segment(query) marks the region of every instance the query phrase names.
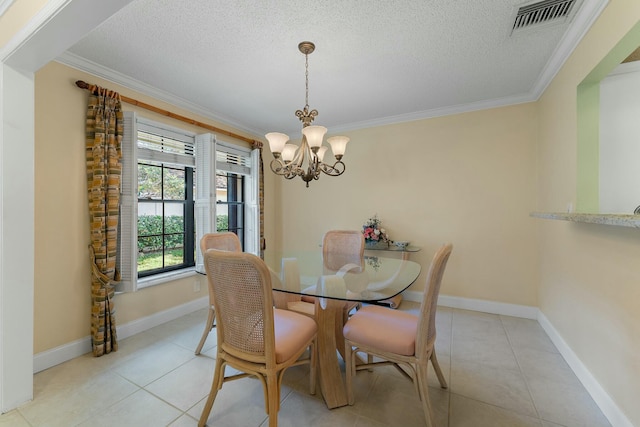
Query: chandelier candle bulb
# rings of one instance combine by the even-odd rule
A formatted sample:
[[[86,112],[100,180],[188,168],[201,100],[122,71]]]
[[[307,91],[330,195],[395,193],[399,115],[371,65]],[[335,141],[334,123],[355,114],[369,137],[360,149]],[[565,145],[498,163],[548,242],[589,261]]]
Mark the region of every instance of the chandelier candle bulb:
[[[324,156],[329,147],[326,146],[320,146],[316,154],[317,157],[319,162],[323,162]]]
[[[334,155],[339,161],[344,154],[346,150],[346,146],[350,139],[344,136],[334,136],[327,139],[327,141],[331,146]]]
[[[281,157],[282,155],[282,160],[286,162],[290,162],[294,159],[296,152],[298,148],[296,145],[292,144],[285,144],[282,150]]]
[[[285,134],[276,132],[272,132],[265,135],[265,136],[269,143],[270,149],[272,153],[277,154],[282,153],[284,147],[286,143],[289,139],[289,136]]]
[[[309,147],[315,152],[322,144],[323,138],[327,131],[327,127],[317,126],[307,126],[302,129],[302,133],[307,140]]]

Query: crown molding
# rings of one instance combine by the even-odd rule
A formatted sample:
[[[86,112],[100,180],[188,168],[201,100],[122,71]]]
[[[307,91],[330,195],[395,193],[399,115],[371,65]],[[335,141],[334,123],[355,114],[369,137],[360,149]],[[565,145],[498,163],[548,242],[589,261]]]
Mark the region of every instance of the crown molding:
[[[267,131],[250,127],[224,116],[216,114],[201,106],[150,85],[88,60],[70,52],[66,51],[56,58],[56,62],[109,81],[191,112],[207,118],[249,133],[256,139],[261,139],[255,135],[264,135]],[[529,94],[519,96],[502,98],[491,100],[421,111],[345,124],[331,127],[332,132],[342,132],[401,123],[494,108],[534,101],[535,97]]]
[[[573,18],[574,20],[546,64],[532,90],[533,95],[535,100],[539,99],[553,79],[573,52],[609,2],[609,0],[585,0]]]
[[[439,117],[508,106],[531,102],[536,100],[535,96],[531,94],[520,95],[457,105],[426,110],[404,114],[373,119],[341,125],[335,125],[331,126],[332,132],[343,132],[357,130],[366,128],[390,125]]]
[[[259,139],[255,135],[261,135],[260,131],[240,123],[228,117],[216,114],[205,108],[197,104],[150,85],[98,64],[83,58],[68,51],[67,50],[55,59],[55,61],[67,66],[109,81],[135,91],[139,93],[168,103],[172,105],[198,115],[248,133],[254,138]]]

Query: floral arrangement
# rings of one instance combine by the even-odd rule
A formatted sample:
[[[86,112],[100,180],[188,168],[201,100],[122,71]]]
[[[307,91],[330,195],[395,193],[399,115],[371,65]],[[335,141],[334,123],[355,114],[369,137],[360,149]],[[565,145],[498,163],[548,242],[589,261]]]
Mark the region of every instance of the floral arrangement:
[[[365,242],[369,243],[382,242],[389,242],[390,240],[384,228],[380,227],[382,222],[379,218],[378,219],[377,214],[367,220],[363,226],[363,231]]]

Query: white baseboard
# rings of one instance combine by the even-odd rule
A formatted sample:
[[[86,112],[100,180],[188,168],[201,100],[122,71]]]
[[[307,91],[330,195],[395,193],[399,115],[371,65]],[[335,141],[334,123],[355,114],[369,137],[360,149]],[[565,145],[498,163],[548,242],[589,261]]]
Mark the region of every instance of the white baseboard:
[[[537,320],[592,398],[613,427],[634,427],[631,422],[569,346],[541,311],[536,307],[526,306],[482,300],[440,295],[438,301],[438,305],[446,307],[456,308]],[[402,294],[406,300],[420,302],[423,297],[423,292],[407,291]]]
[[[170,321],[208,306],[209,302],[208,296],[206,296],[186,303],[116,327],[118,339],[124,339],[131,336],[166,322]],[[91,338],[88,336],[77,340],[34,355],[33,368],[33,372],[36,373],[44,370],[92,351],[91,350]]]
[[[602,387],[597,380],[569,346],[543,313],[540,310],[537,319],[539,323],[545,331],[560,353],[591,396],[604,415],[614,427],[633,427],[632,423],[621,410],[610,396]]]
[[[441,294],[438,299],[438,305],[445,307],[455,308],[489,313],[531,319],[537,319],[539,310],[537,307],[514,304],[483,300],[443,295]],[[423,292],[409,291],[405,291],[402,296],[408,300],[418,302],[422,301],[423,296]]]
[[[90,336],[85,337],[77,340],[34,355],[33,360],[33,372],[34,374],[89,352],[92,350]]]
[[[209,307],[209,297],[206,296],[172,308],[151,315],[128,323],[117,327],[118,338],[123,339],[144,331],[161,324],[175,319],[203,308]]]

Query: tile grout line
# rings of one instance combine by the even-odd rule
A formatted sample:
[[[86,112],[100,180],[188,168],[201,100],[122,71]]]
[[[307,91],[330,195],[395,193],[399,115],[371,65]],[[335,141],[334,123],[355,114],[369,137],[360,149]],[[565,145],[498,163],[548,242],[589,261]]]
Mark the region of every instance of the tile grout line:
[[[543,419],[542,418],[539,410],[530,387],[527,377],[523,371],[519,360],[514,350],[512,341],[507,327],[505,326],[502,315],[498,315],[501,324],[505,332],[509,346],[518,367],[519,371],[522,376],[530,398],[537,416],[538,421],[542,424]]]

